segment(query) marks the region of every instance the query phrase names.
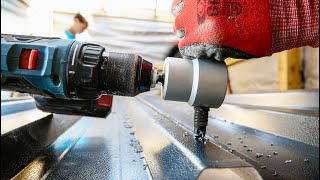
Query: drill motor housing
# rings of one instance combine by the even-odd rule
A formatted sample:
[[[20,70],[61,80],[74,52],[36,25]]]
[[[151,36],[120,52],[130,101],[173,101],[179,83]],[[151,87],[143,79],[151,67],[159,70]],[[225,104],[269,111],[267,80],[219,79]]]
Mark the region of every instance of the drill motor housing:
[[[99,108],[103,111],[107,110],[106,115],[108,114],[112,103],[103,103],[103,101],[112,102],[112,95],[129,96],[134,96],[142,92],[149,91],[153,81],[154,69],[151,63],[137,55],[124,53],[106,52],[105,48],[99,45],[71,40],[66,40],[58,38],[46,37],[24,36],[19,35],[1,34],[1,90],[16,91],[33,95],[40,95],[35,97],[36,103],[39,109],[46,111],[67,114],[85,115],[102,117],[101,113],[98,112]]]

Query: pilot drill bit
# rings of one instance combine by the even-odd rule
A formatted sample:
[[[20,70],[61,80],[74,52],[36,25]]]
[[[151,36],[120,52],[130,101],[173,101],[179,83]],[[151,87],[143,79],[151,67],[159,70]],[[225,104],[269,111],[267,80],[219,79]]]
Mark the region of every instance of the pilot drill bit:
[[[206,127],[208,123],[208,111],[211,110],[207,107],[199,106],[195,106],[197,107],[194,107],[195,112],[194,113],[194,134],[196,139],[198,139],[203,140],[206,133]]]

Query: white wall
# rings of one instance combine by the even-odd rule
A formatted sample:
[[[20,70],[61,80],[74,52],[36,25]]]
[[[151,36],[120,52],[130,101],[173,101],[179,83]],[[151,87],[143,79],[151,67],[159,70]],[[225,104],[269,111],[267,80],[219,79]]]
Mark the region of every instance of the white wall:
[[[153,63],[162,63],[166,57],[165,57],[171,48],[177,44],[179,40],[173,32],[172,28],[174,24],[167,22],[162,22],[146,20],[142,20],[123,18],[117,18],[102,16],[91,16],[89,23],[89,29],[78,37],[77,35],[77,40],[86,41],[97,43],[103,46],[110,51],[119,52],[134,53],[140,55],[147,60]],[[59,13],[54,13],[54,30],[55,36],[59,36],[62,32],[70,26],[73,21],[73,14]]]
[[[228,70],[230,81],[230,86],[232,93],[256,93],[277,92],[279,91],[278,78],[278,52],[270,57],[265,57],[256,59],[246,60],[240,63],[235,64],[229,67]],[[304,89],[308,90],[312,90],[319,89],[319,48],[303,47],[303,58],[302,60],[304,65],[303,68],[304,82],[303,80]]]
[[[28,8],[28,7],[19,1],[7,0],[2,0],[1,3],[1,33],[4,34],[13,34],[30,35],[32,32],[32,28],[29,23]]]

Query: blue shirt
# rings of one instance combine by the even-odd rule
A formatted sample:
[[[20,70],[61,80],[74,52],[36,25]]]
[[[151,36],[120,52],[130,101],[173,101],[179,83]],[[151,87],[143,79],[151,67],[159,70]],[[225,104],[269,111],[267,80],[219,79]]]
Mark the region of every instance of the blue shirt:
[[[73,34],[70,34],[68,30],[65,30],[64,33],[66,35],[67,39],[73,40],[74,38],[75,40],[75,36],[71,35]]]

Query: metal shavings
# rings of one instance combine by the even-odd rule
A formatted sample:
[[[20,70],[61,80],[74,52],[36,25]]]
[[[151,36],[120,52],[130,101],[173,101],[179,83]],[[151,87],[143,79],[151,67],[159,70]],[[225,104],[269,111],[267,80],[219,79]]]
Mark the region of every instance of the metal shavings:
[[[137,153],[139,153],[143,152],[142,149],[139,149],[137,148],[133,150]]]
[[[286,159],[285,164],[292,163],[292,160],[287,160]]]
[[[130,123],[126,122],[124,124],[125,129],[126,128],[132,128],[133,127]]]
[[[141,146],[139,141],[131,139],[131,141],[130,145],[134,147],[135,149],[133,150],[137,153],[139,153],[143,152],[143,150]]]
[[[256,157],[259,158],[263,156],[263,153],[256,153]]]

